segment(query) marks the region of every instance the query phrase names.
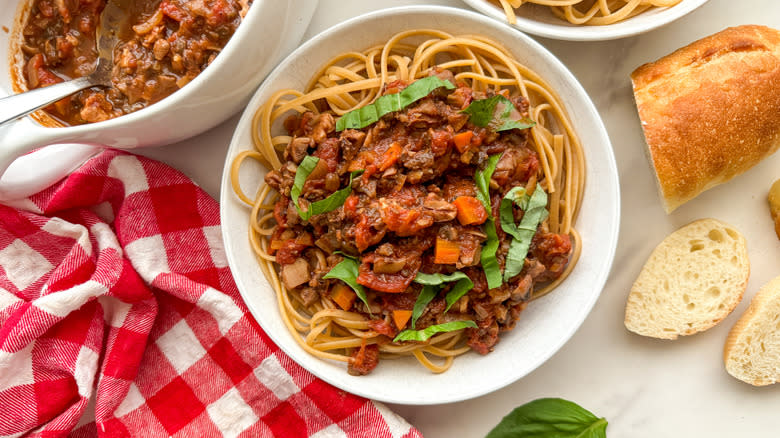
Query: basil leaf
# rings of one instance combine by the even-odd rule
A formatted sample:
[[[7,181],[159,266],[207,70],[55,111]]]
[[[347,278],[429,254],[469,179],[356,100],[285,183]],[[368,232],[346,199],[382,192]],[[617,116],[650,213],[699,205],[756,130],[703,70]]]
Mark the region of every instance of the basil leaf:
[[[547,201],[547,195],[541,187],[537,186],[530,198],[526,193],[521,198],[513,200],[520,208],[524,210],[524,214],[519,225],[514,225],[514,217],[511,215],[511,222],[504,224],[503,219],[504,215],[502,211],[502,229],[505,225],[513,232],[507,232],[514,237],[510,245],[507,256],[504,274],[504,280],[507,281],[511,278],[520,273],[524,265],[524,261],[527,255],[532,239],[535,234],[540,223],[546,219],[549,213],[546,209]],[[502,200],[502,207],[504,204],[504,200],[506,197]]]
[[[535,126],[536,122],[526,117],[521,117],[514,105],[510,100],[502,95],[495,95],[485,99],[475,100],[465,109],[461,112],[469,114],[471,122],[475,125],[482,127],[489,127],[496,132],[514,129],[527,129]]]
[[[301,211],[299,204],[299,198],[303,190],[303,187],[308,177],[315,168],[319,162],[319,158],[306,155],[299,165],[296,171],[293,185],[290,193],[291,199],[297,210],[301,218],[303,218],[303,214]]]
[[[523,197],[527,197],[526,192],[524,187],[513,187],[502,199],[499,206],[500,220],[501,227],[503,231],[517,239],[521,239],[522,238],[515,223],[514,217],[513,204],[521,202]]]
[[[486,167],[482,170],[475,173],[475,182],[478,190],[477,191],[476,196],[481,202],[487,211],[488,218],[492,219],[493,218],[489,191],[490,181],[501,155],[502,154],[495,154],[489,157]]]
[[[323,276],[323,279],[337,279],[341,280],[352,288],[360,299],[365,303],[370,313],[370,307],[363,286],[358,283],[357,282],[359,267],[359,263],[357,259],[340,252],[335,252],[345,257],[342,261],[333,267],[328,273]]]
[[[350,172],[350,177],[347,186],[333,193],[324,199],[322,200],[311,203],[307,212],[302,216],[299,209],[299,215],[301,215],[302,219],[307,220],[312,216],[328,212],[336,209],[343,205],[346,199],[351,193],[351,187],[354,178],[362,174],[364,170],[359,170]]]
[[[399,333],[393,340],[393,342],[402,341],[427,341],[432,336],[437,333],[454,331],[470,327],[475,328],[477,327],[476,322],[469,320],[463,320],[461,321],[452,321],[445,323],[430,326],[422,330],[405,330]]]
[[[429,285],[425,285],[418,296],[413,308],[411,320],[411,327],[414,328],[417,320],[422,314],[425,308],[430,302],[437,294],[439,290],[439,288]]]
[[[438,273],[433,274],[429,274],[418,272],[414,280],[417,283],[427,285],[441,285],[446,282],[456,281],[469,278],[465,273],[458,271],[454,273],[449,275]]]
[[[456,88],[451,82],[442,79],[436,76],[429,76],[424,78],[416,80],[398,93],[381,96],[372,103],[361,108],[348,112],[338,119],[336,126],[336,131],[342,131],[346,129],[361,129],[376,122],[383,116],[392,112],[398,111],[423,98],[430,94],[433,90],[443,87],[450,89]]]
[[[430,286],[442,285],[446,282],[450,282],[457,281],[457,282],[446,295],[445,299],[447,306],[444,313],[446,313],[453,304],[475,286],[470,278],[463,272],[458,271],[449,275],[439,273],[429,274],[418,272],[414,280],[415,282]],[[412,326],[414,329],[414,321],[416,321],[413,311],[413,322]],[[414,304],[416,309],[417,303]]]
[[[447,313],[451,306],[470,290],[475,286],[469,277],[459,280],[451,289],[446,295],[445,298],[447,305],[444,313]]]
[[[606,430],[608,423],[606,419],[597,417],[589,411],[572,402],[558,398],[544,398],[532,401],[515,409],[501,420],[497,426],[489,432],[486,438],[512,438],[516,437],[531,438],[606,438]]]
[[[301,219],[307,221],[313,216],[334,210],[343,205],[346,199],[351,193],[351,187],[353,179],[363,173],[363,169],[351,172],[349,181],[346,187],[339,190],[333,193],[324,199],[310,203],[307,211],[302,211],[299,204],[299,198],[302,192],[306,180],[319,162],[319,158],[311,156],[306,156],[298,167],[291,192],[291,198]]]
[[[480,261],[487,279],[488,288],[493,289],[501,286],[502,282],[502,276],[499,265],[496,258],[496,254],[499,244],[494,220],[490,219],[486,221],[484,228],[487,238],[481,251]]]

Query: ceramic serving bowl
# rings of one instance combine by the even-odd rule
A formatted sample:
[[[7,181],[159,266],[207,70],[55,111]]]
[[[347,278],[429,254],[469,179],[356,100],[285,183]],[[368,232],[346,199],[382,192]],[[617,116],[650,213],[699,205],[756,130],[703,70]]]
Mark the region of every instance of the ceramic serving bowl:
[[[458,401],[478,396],[510,384],[540,366],[572,336],[586,317],[599,296],[612,264],[619,226],[619,184],[614,157],[605,128],[592,102],[572,74],[546,49],[518,30],[476,13],[461,9],[431,6],[419,6],[388,9],[354,18],[315,36],[283,61],[267,78],[249,103],[233,136],[224,168],[220,197],[222,230],[229,264],[242,295],[253,315],[268,334],[291,358],[317,376],[347,391],[381,401],[409,404],[432,404]],[[571,275],[552,293],[529,304],[514,330],[504,333],[494,351],[485,356],[470,352],[457,358],[451,369],[442,374],[432,374],[413,358],[383,361],[370,375],[357,377],[349,375],[344,364],[321,360],[306,353],[296,342],[284,324],[278,308],[275,294],[260,269],[248,239],[249,210],[234,194],[230,180],[230,165],[237,154],[251,147],[251,119],[256,109],[274,92],[286,88],[303,89],[310,77],[329,59],[338,54],[382,44],[391,36],[402,30],[432,28],[455,34],[466,33],[484,35],[504,45],[521,61],[547,80],[560,95],[584,146],[587,166],[586,187],[581,212],[576,225],[583,239],[582,255]],[[248,164],[240,169],[239,179],[244,192],[251,195],[266,173],[264,169]]]
[[[555,16],[548,7],[532,4],[525,4],[516,10],[517,21],[514,26],[523,31],[548,38],[577,41],[592,41],[616,39],[640,34],[662,26],[682,17],[705,3],[708,0],[683,0],[676,5],[666,8],[655,8],[623,21],[609,25],[595,26],[580,26],[571,24]],[[486,15],[506,23],[507,19],[503,9],[495,3],[485,0],[463,0],[468,5]]]
[[[70,143],[105,146],[125,149],[174,143],[206,131],[223,121],[243,107],[258,85],[280,58],[297,47],[317,4],[317,0],[254,0],[245,18],[235,33],[211,65],[186,86],[161,101],[139,111],[103,122],[71,127],[46,127],[28,118],[22,119],[9,127],[0,128],[0,174],[19,156],[39,147],[55,144]],[[26,156],[0,184],[0,200],[26,195],[37,187],[42,188],[55,181],[81,162],[87,156],[95,151],[94,147],[58,146],[55,150]],[[13,76],[22,67],[13,48],[19,39],[23,20],[29,10],[29,1],[23,0],[16,6],[0,7],[0,95],[12,94],[15,90]]]

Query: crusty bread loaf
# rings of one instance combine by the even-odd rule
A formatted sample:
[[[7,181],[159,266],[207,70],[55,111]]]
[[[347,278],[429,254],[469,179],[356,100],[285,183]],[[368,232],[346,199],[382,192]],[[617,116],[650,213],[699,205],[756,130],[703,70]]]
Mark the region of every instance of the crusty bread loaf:
[[[727,338],[724,348],[724,363],[728,373],[740,380],[753,385],[760,386],[772,384],[780,380],[780,277],[777,277],[761,288],[751,301],[750,305],[731,330]]]
[[[675,339],[680,335],[689,335],[709,329],[728,315],[741,300],[749,278],[749,261],[744,237],[732,227],[715,219],[702,219],[684,226],[667,237],[654,249],[635,282],[628,297],[625,314],[625,325],[628,330],[644,336],[666,339]]]
[[[727,29],[686,46],[654,62],[643,65],[631,73],[634,94],[650,157],[667,214],[705,190],[727,181],[750,168],[777,149],[780,143],[780,32],[764,26],[747,25]]]

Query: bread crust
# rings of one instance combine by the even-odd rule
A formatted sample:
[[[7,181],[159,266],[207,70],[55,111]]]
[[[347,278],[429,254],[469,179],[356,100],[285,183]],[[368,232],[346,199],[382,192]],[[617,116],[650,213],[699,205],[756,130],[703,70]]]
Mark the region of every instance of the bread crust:
[[[636,104],[653,166],[667,213],[706,190],[729,180],[747,170],[778,149],[780,143],[780,31],[763,26],[746,25],[729,28],[684,47],[656,61],[640,66],[631,74]]]
[[[761,288],[752,299],[747,310],[740,317],[731,329],[724,344],[723,358],[725,367],[728,373],[738,379],[755,386],[764,386],[776,383],[780,378],[780,363],[776,360],[778,356],[778,344],[769,342],[757,349],[755,344],[764,342],[759,336],[769,337],[778,329],[777,322],[774,318],[780,315],[780,277],[776,277]]]

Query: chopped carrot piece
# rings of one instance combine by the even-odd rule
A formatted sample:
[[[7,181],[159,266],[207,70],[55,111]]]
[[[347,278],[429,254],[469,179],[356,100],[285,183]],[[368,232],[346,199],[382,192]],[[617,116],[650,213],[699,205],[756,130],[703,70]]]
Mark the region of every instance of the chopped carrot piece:
[[[275,251],[281,249],[284,245],[285,240],[276,239],[272,239],[270,242],[270,249]]]
[[[397,142],[393,142],[388,148],[384,155],[383,159],[378,168],[379,171],[383,171],[387,169],[393,165],[397,162],[402,152],[402,148]]]
[[[457,262],[460,256],[460,249],[457,243],[449,240],[443,239],[437,237],[434,253],[434,263],[439,264],[453,264]]]
[[[461,225],[481,224],[485,222],[488,215],[482,203],[474,197],[468,196],[460,196],[453,201],[453,203],[457,209],[457,218]]]
[[[464,153],[467,149],[470,144],[471,144],[471,140],[474,134],[474,131],[467,131],[456,134],[453,138],[453,142],[460,153]]]
[[[331,289],[331,299],[339,305],[344,311],[348,311],[352,306],[356,298],[355,292],[348,286],[342,283],[338,283]]]
[[[400,330],[404,328],[412,315],[412,310],[392,310],[392,316],[398,330]]]

